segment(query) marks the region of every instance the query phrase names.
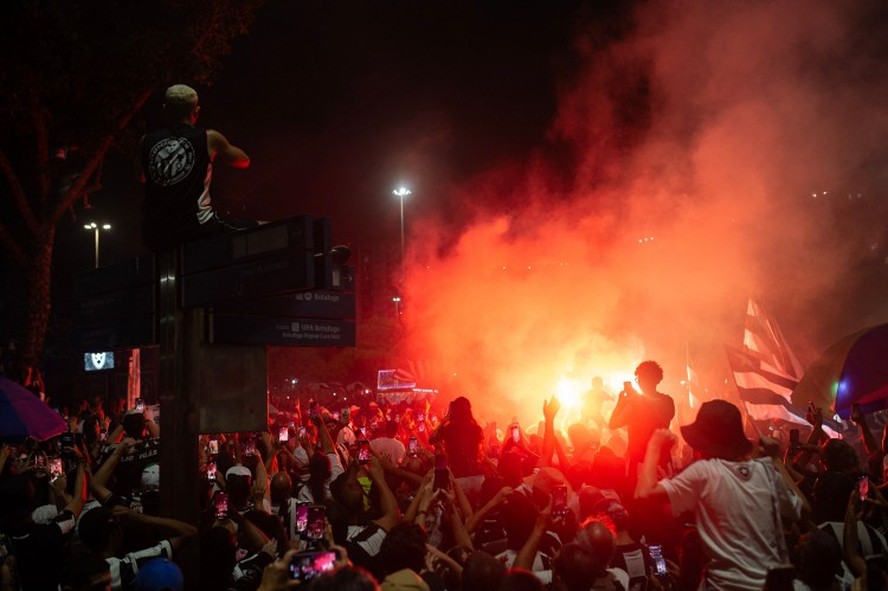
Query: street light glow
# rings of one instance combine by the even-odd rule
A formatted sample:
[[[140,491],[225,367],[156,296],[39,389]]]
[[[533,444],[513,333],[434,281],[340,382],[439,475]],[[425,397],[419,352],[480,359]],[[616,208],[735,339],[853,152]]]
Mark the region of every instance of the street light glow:
[[[103,223],[101,226],[95,222],[91,222],[87,224],[84,224],[84,230],[91,231],[94,233],[95,249],[95,268],[99,268],[99,255],[100,233],[101,230],[110,230],[112,226],[108,223]]]
[[[398,197],[402,199],[410,195],[411,191],[402,186],[395,190],[393,190],[393,194]]]

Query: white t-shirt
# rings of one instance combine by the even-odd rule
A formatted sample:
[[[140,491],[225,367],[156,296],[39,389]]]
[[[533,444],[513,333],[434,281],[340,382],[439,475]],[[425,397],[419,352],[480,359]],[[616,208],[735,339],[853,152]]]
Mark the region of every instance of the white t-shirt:
[[[325,491],[328,496],[330,495],[329,488],[331,482],[344,472],[343,467],[336,453],[326,454],[330,461],[331,469],[331,476],[324,484]],[[299,491],[297,495],[297,501],[301,502],[318,503],[324,502],[322,499],[315,500],[308,486],[303,486]]]
[[[370,441],[370,448],[378,455],[385,457],[390,461],[396,465],[400,464],[406,454],[406,449],[403,443],[397,439],[385,437],[379,437]]]
[[[785,484],[769,458],[738,462],[716,459],[697,461],[675,477],[658,483],[666,490],[675,516],[687,512],[695,512],[699,534],[709,561],[706,572],[707,587],[716,590],[729,588],[753,591],[761,591],[770,566],[783,562],[779,552],[779,537],[783,534],[778,529],[775,512],[775,503],[784,519],[799,520],[801,513],[802,501]]]

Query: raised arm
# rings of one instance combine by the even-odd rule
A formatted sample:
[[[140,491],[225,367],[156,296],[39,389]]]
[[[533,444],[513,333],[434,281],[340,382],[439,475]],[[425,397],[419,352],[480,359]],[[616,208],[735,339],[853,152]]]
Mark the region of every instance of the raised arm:
[[[663,449],[669,449],[677,440],[676,436],[667,429],[658,429],[651,435],[637,483],[635,494],[636,499],[655,497],[668,498],[665,489],[657,483],[657,468]]]
[[[370,469],[370,477],[379,490],[381,507],[383,514],[379,519],[375,520],[376,524],[386,531],[388,531],[397,524],[401,522],[401,515],[397,500],[394,494],[389,487],[386,481],[384,472],[378,460],[375,455],[371,458]]]
[[[226,164],[232,167],[241,169],[249,167],[250,163],[250,157],[241,149],[230,143],[222,134],[217,131],[210,129],[207,133],[208,148],[211,160],[214,160],[217,156]]]

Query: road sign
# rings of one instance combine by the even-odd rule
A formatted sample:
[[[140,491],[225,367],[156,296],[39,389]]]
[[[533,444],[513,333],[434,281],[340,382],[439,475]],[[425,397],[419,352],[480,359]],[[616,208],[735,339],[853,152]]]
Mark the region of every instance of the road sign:
[[[271,258],[315,249],[315,243],[318,238],[314,229],[323,230],[323,227],[318,227],[311,216],[303,215],[278,222],[262,225],[252,229],[216,236],[183,245],[182,274],[187,275],[219,268],[262,258]]]
[[[310,251],[290,254],[283,258],[261,259],[182,277],[182,305],[186,307],[206,306],[229,300],[266,297],[296,290],[306,290],[314,287],[314,256]]]
[[[213,307],[213,311],[218,314],[229,315],[278,316],[282,317],[305,318],[355,319],[355,294],[350,292],[324,291],[305,291],[275,297],[222,303]]]
[[[351,321],[259,316],[228,316],[213,313],[207,319],[207,342],[213,344],[234,344],[288,346],[312,346],[317,347],[334,346],[343,347],[355,345],[355,324]]]

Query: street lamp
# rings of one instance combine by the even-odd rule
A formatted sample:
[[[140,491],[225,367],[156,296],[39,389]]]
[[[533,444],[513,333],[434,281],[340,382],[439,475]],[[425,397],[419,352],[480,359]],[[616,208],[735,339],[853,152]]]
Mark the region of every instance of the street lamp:
[[[404,262],[405,246],[404,221],[404,199],[411,194],[411,191],[402,186],[392,192],[392,193],[400,199],[400,212],[401,246],[401,261]]]
[[[392,299],[393,303],[394,301],[395,307],[396,316],[399,320],[400,318],[400,303],[402,300],[400,296],[394,296]]]
[[[90,231],[94,231],[95,241],[95,268],[97,269],[99,265],[100,231],[107,231],[111,229],[111,224],[105,223],[100,225],[94,222],[84,225],[84,229]]]

